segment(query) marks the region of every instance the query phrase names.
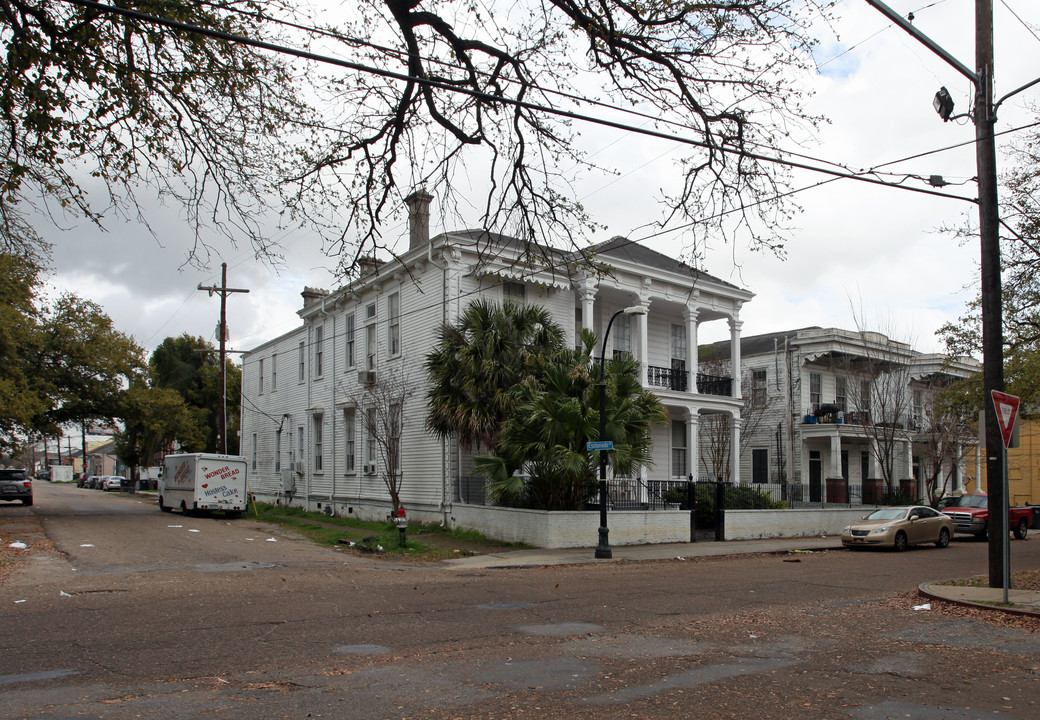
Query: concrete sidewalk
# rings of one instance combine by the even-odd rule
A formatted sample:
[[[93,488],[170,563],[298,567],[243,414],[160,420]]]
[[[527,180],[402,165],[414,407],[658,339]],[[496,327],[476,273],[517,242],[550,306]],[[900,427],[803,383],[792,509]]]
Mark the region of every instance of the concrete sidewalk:
[[[612,547],[612,559],[595,559],[594,548],[545,549],[520,550],[500,553],[455,558],[444,561],[445,566],[459,570],[521,568],[574,564],[623,562],[762,553],[803,552],[841,549],[840,536],[751,540],[742,541],[681,543],[619,546]]]

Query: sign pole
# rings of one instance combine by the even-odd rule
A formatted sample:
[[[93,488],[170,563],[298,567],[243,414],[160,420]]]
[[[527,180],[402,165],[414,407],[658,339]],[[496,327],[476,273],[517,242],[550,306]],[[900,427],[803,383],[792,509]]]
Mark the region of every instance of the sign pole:
[[[1009,513],[1010,504],[1007,500],[1009,496],[1008,451],[1006,445],[1003,451],[1003,493],[1005,500],[1005,506],[1001,512],[1002,518],[1000,525],[1002,530],[1003,556],[1002,580],[1003,586],[1003,601],[1004,605],[1009,605],[1010,570],[1010,544]]]

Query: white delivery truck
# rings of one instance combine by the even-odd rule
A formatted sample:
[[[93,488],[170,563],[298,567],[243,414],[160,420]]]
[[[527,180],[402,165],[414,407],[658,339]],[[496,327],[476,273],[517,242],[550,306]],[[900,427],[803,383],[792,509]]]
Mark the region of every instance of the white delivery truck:
[[[169,455],[165,459],[163,472],[158,485],[160,509],[166,513],[177,507],[188,516],[198,512],[224,511],[228,516],[241,514],[247,508],[247,463],[244,457],[217,454],[194,453]]]
[[[51,472],[50,479],[51,483],[68,483],[73,481],[73,467],[70,465],[52,465],[50,468]]]

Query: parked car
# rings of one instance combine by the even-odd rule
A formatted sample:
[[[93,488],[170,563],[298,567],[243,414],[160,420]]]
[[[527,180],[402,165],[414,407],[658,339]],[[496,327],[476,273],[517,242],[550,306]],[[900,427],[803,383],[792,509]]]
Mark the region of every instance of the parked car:
[[[48,469],[38,471],[36,474],[36,479],[41,480],[45,480],[49,481],[51,477],[51,471]]]
[[[954,522],[956,532],[971,534],[980,540],[987,540],[989,536],[988,495],[984,493],[968,493],[961,496],[956,504],[943,509],[943,513],[951,517]],[[1026,506],[1013,506],[1008,508],[1008,527],[1017,540],[1027,540],[1028,529],[1033,519],[1033,508]]]
[[[25,505],[33,505],[32,485],[29,475],[25,469],[4,468],[0,470],[0,499],[7,501],[19,500]]]
[[[940,499],[937,504],[937,509],[941,511],[949,507],[956,506],[960,498],[961,497],[954,495],[947,495]]]
[[[83,488],[87,487],[87,483],[90,477],[85,473],[81,473],[78,477],[76,482],[77,488]]]
[[[897,551],[903,551],[912,544],[932,543],[941,548],[947,547],[954,532],[953,520],[928,506],[900,506],[876,509],[860,520],[845,527],[842,532],[842,544],[849,548],[867,547],[890,547]]]
[[[99,489],[101,481],[103,476],[93,475],[88,478],[86,485],[87,489]]]
[[[104,476],[101,480],[100,488],[105,491],[114,490],[118,491],[121,490],[123,485],[127,480],[121,476]]]

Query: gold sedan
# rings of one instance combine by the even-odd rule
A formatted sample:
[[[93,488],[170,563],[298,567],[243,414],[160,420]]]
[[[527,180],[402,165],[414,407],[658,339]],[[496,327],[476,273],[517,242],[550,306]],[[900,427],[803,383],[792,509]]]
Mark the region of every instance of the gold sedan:
[[[950,518],[927,506],[878,507],[862,519],[843,528],[841,541],[845,547],[853,548],[873,546],[880,547],[890,547],[897,551],[902,551],[913,544],[933,543],[940,548],[947,548],[954,531],[954,524]]]

